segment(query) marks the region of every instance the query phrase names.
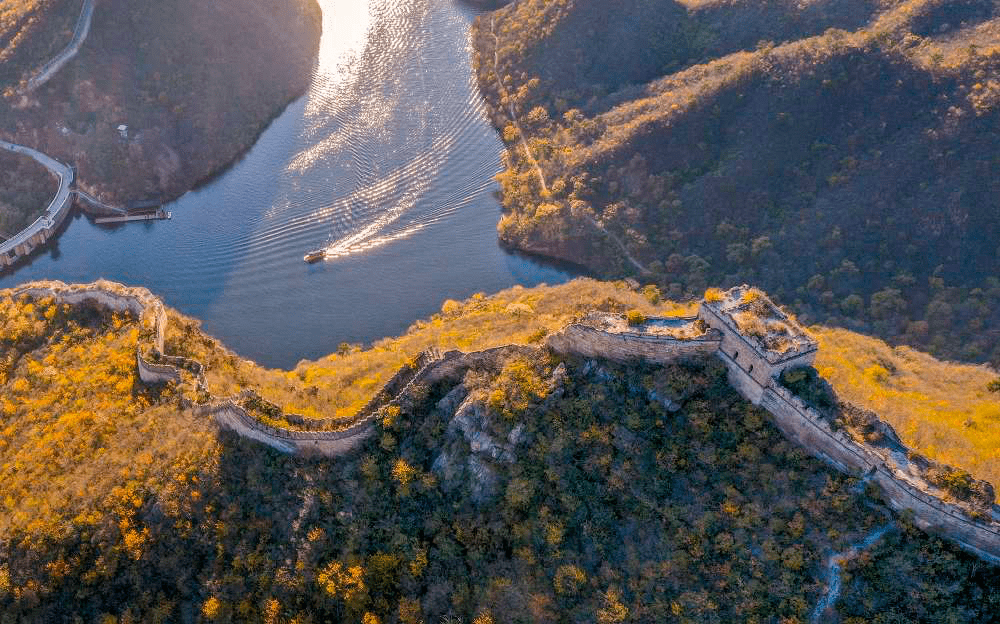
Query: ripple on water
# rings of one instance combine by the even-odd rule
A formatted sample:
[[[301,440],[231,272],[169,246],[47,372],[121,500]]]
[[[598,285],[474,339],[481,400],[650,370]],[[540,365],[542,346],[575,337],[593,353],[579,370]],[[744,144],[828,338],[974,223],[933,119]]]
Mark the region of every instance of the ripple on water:
[[[412,320],[436,311],[442,300],[514,285],[566,280],[569,275],[499,251],[494,231],[500,208],[492,197],[503,148],[489,122],[471,70],[469,30],[472,11],[457,0],[320,0],[325,28],[309,92],[278,117],[242,161],[212,183],[172,203],[173,221],[107,230],[76,220],[59,240],[60,257],[41,257],[11,277],[0,278],[0,287],[37,277],[84,281],[101,277],[148,286],[182,311],[204,319],[204,327],[241,353],[270,365],[290,366],[301,357],[315,357],[330,352],[342,341],[367,341],[404,330]],[[328,249],[328,261],[306,266],[301,255],[316,248]]]

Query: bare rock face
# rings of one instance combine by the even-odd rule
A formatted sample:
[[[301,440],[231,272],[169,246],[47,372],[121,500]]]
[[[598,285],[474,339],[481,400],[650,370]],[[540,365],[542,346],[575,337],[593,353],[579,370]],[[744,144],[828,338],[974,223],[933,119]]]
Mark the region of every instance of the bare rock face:
[[[467,484],[471,491],[473,500],[480,504],[495,497],[499,490],[498,464],[511,464],[517,459],[514,453],[515,443],[510,441],[510,435],[500,437],[495,430],[495,419],[479,396],[470,395],[464,385],[460,383],[437,404],[444,414],[453,413],[447,428],[444,448],[432,464],[432,469],[439,478],[444,491],[451,491]],[[521,439],[520,431],[514,438]]]
[[[472,499],[478,504],[495,498],[499,489],[499,478],[496,468],[488,461],[475,454],[471,454],[468,458],[467,466]]]
[[[470,452],[492,460],[513,464],[515,457],[512,446],[503,443],[503,437],[498,440],[494,431],[496,427],[495,419],[483,403],[475,398],[469,396],[457,410],[448,428],[449,433],[453,434],[459,430],[468,444]]]
[[[437,403],[436,407],[440,412],[453,415],[468,395],[468,390],[464,384],[458,384],[450,391]]]
[[[432,464],[432,470],[437,476],[444,491],[449,492],[467,486],[475,503],[483,503],[495,498],[501,490],[502,482],[505,478],[505,468],[517,462],[517,449],[530,441],[530,433],[526,424],[521,422],[511,423],[494,412],[488,405],[486,392],[481,389],[470,389],[465,382],[456,385],[437,403],[436,408],[448,421],[440,451]],[[560,363],[553,371],[548,381],[549,393],[539,409],[563,396],[568,375],[565,364]]]

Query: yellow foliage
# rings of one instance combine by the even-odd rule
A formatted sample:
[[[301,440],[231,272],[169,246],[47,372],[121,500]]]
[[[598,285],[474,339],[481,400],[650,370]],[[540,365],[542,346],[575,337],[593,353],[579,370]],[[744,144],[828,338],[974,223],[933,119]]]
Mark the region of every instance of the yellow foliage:
[[[720,302],[724,299],[724,294],[722,290],[718,288],[713,287],[706,290],[704,294],[704,301],[712,303]]]
[[[5,566],[0,566],[0,597],[5,597],[11,590],[11,583],[9,569]]]
[[[401,458],[394,463],[392,471],[393,478],[402,486],[407,486],[412,482],[418,473],[416,469],[412,467],[404,460]]]
[[[422,615],[422,609],[418,600],[404,597],[399,599],[398,608],[398,616],[400,624],[422,624],[423,620]]]
[[[584,571],[576,565],[568,564],[560,565],[556,571],[554,579],[554,588],[557,594],[564,595],[573,595],[580,591],[586,581],[586,575]]]
[[[761,300],[764,296],[763,292],[756,288],[750,288],[743,294],[742,299],[742,303],[752,303]]]
[[[96,320],[90,316],[86,325],[79,325],[74,307],[0,297],[0,367],[6,370],[0,381],[0,413],[4,419],[0,447],[0,479],[4,484],[4,496],[0,498],[0,534],[14,528],[30,528],[43,534],[57,534],[68,521],[97,525],[120,499],[107,495],[124,478],[136,483],[125,503],[132,508],[142,503],[145,491],[155,489],[197,460],[208,464],[209,450],[217,444],[210,423],[192,422],[172,404],[151,407],[146,395],[134,393],[136,324],[129,316],[107,314]],[[139,559],[148,533],[133,526],[122,528],[126,552]],[[153,438],[157,440],[157,454],[147,452]]]
[[[271,598],[265,601],[264,616],[265,622],[270,624],[278,622],[279,614],[280,616],[281,607],[280,603],[277,599]]]
[[[640,325],[646,322],[646,317],[641,311],[637,310],[629,310],[626,314],[626,319],[628,324],[632,326]]]
[[[219,616],[222,604],[220,600],[217,597],[213,596],[203,603],[201,611],[202,611],[202,615],[208,619],[214,619]]]
[[[625,621],[628,615],[628,609],[621,601],[621,596],[620,592],[614,589],[608,589],[604,596],[604,604],[602,608],[598,609],[597,616],[597,621],[601,624],[619,624]]]
[[[820,345],[815,365],[821,376],[829,382],[841,399],[871,410],[893,427],[905,443],[919,453],[939,462],[965,470],[996,485],[1000,485],[1000,429],[996,425],[1000,416],[1000,406],[985,388],[997,374],[986,367],[939,361],[927,354],[905,347],[893,347],[880,340],[840,329],[813,327],[809,329]]]
[[[428,553],[426,549],[422,548],[416,550],[416,552],[413,559],[410,562],[409,566],[412,577],[418,578],[422,575],[428,564]]]
[[[317,577],[317,582],[324,591],[331,596],[342,599],[346,604],[357,606],[367,600],[367,591],[364,581],[363,569],[359,566],[345,566],[339,562],[334,561],[320,571]]]

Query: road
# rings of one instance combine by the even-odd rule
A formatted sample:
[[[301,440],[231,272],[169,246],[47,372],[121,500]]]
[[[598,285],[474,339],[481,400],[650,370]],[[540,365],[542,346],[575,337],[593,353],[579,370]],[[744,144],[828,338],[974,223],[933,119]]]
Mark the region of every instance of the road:
[[[42,230],[52,228],[55,224],[60,222],[64,211],[68,211],[71,206],[69,196],[71,192],[70,188],[74,180],[74,174],[71,168],[36,150],[19,145],[0,140],[0,148],[18,154],[24,155],[34,159],[52,172],[59,179],[59,186],[56,194],[47,207],[44,214],[37,219],[30,225],[0,245],[0,254],[7,253],[29,240]]]
[[[45,83],[78,53],[89,33],[94,10],[94,0],[85,0],[71,40],[67,47],[55,57],[46,63],[28,82],[24,92],[29,93]]]

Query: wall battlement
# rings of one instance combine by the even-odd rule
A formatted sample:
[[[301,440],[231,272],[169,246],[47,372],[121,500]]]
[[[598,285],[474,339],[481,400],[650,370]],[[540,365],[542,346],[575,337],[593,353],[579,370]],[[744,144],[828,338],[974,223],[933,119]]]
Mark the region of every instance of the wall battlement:
[[[715,355],[726,365],[731,385],[747,399],[770,413],[778,429],[808,452],[842,472],[858,476],[879,489],[890,508],[909,514],[916,526],[946,538],[991,563],[1000,564],[1000,523],[944,498],[946,494],[913,476],[891,455],[855,440],[778,382],[778,375],[789,367],[811,365],[816,355],[815,342],[765,297],[766,312],[777,323],[790,323],[795,343],[778,357],[759,337],[745,335],[723,306],[703,303],[696,319],[650,319],[636,326],[628,326],[623,316],[596,313],[549,336],[545,344],[557,353],[625,362],[638,360],[664,364],[688,357]],[[316,453],[332,457],[348,453],[374,432],[379,410],[403,400],[415,383],[430,383],[504,352],[528,349],[513,344],[473,353],[428,351],[420,354],[414,365],[401,368],[356,416],[353,424],[343,430],[301,431],[267,425],[238,403],[242,397],[215,399],[193,407],[197,414],[212,417],[218,425],[284,453]],[[136,356],[139,376],[145,383],[179,382],[188,374],[204,390],[204,367],[196,361],[162,354],[167,317],[162,302],[147,290],[103,281],[87,285],[67,285],[61,282],[36,282],[0,293],[8,296],[51,297],[62,303],[79,304],[90,301],[117,311],[131,311],[140,321],[142,333]],[[725,293],[731,304],[736,290]]]
[[[618,315],[593,314],[580,322],[568,325],[558,332],[549,336],[546,341],[547,345],[558,353],[570,353],[584,357],[595,357],[621,362],[635,361],[639,360],[663,364],[685,357],[712,354],[718,350],[723,334],[716,330],[703,331],[695,328],[696,318],[674,319],[649,319],[642,325],[634,327],[608,321],[617,320]],[[657,322],[672,321],[677,323],[676,331],[672,333],[649,331],[642,331],[642,327],[657,327]],[[692,337],[678,337],[687,328]]]

